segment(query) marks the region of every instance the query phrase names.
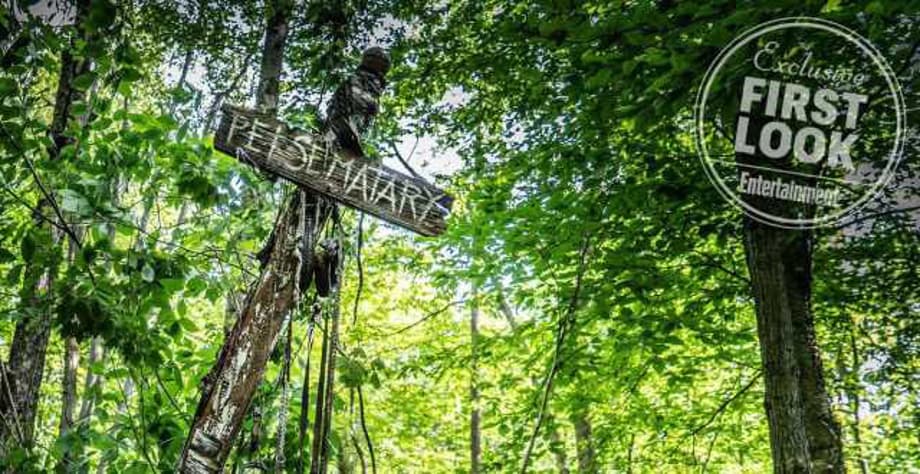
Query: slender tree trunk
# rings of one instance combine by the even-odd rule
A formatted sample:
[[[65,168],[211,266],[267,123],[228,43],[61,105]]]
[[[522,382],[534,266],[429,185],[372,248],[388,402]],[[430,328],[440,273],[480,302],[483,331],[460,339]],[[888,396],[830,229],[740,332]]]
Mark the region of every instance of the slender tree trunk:
[[[633,474],[633,465],[635,446],[635,433],[630,434],[630,441],[627,454],[627,474]],[[738,464],[743,464],[742,462]]]
[[[327,318],[324,318],[323,325],[323,340],[321,348],[321,357],[318,376],[317,391],[317,399],[315,405],[313,435],[310,461],[310,470],[311,474],[316,474],[320,461],[320,452],[322,448],[323,435],[324,431],[324,418],[325,411],[323,408],[325,400],[325,387],[326,377],[328,373],[326,366],[328,360],[329,340],[329,322]]]
[[[844,468],[839,428],[831,413],[829,397],[825,389],[820,354],[816,345],[813,318],[811,310],[812,234],[808,231],[787,230],[774,227],[746,218],[744,236],[748,264],[756,306],[758,332],[765,379],[765,406],[769,423],[775,473],[843,473]]]
[[[340,315],[340,307],[339,290],[335,289],[330,302],[331,308],[332,330],[329,336],[328,360],[323,408],[323,430],[320,439],[320,444],[318,474],[326,474],[329,462],[329,453],[328,440],[331,429],[333,417],[335,372],[339,337]]]
[[[563,440],[559,433],[559,428],[555,421],[554,415],[548,406],[546,412],[547,427],[550,441],[550,450],[554,457],[557,470],[560,474],[567,474],[570,472],[568,466],[568,461]],[[499,304],[499,311],[505,318],[512,332],[516,331],[517,327],[514,311],[508,303],[504,290],[498,282],[497,284],[497,296]],[[540,387],[540,382],[536,377],[532,377],[531,382],[534,387]]]
[[[93,374],[92,366],[103,361],[105,357],[105,350],[101,337],[96,337],[91,340],[90,346],[86,374],[84,381],[83,397],[79,414],[78,421],[82,423],[88,423],[95,409],[96,395],[94,392],[96,386],[102,385],[103,379],[102,375]]]
[[[306,434],[309,422],[309,409],[310,405],[309,400],[310,389],[311,357],[314,339],[315,325],[317,321],[321,316],[321,305],[315,301],[311,308],[311,314],[307,330],[306,357],[303,382],[300,405],[301,409],[298,426],[299,427],[298,440],[298,461],[297,474],[303,474],[305,471],[305,465],[304,461],[306,458],[305,448],[306,444]]]
[[[206,115],[201,133],[209,133],[219,110],[226,96],[238,88],[239,83],[249,70],[252,56],[251,51],[243,61],[242,65],[239,69],[236,75],[232,78],[230,83],[227,88],[222,90],[215,95],[213,102]]]
[[[869,474],[868,460],[864,457],[862,449],[861,419],[860,410],[861,400],[860,393],[862,389],[860,379],[861,360],[857,343],[855,323],[851,318],[848,338],[849,364],[842,360],[841,366],[845,367],[841,374],[844,392],[851,411],[851,425],[850,429],[853,439],[853,451],[859,467],[861,474]],[[845,357],[842,353],[841,359]]]
[[[77,369],[79,365],[80,353],[80,346],[76,339],[72,337],[68,337],[65,342],[64,365],[64,369],[62,387],[62,408],[59,428],[59,435],[63,437],[74,424],[74,417],[77,400]]]
[[[579,473],[586,474],[586,473],[595,474],[599,472],[597,464],[591,424],[588,415],[585,411],[577,412],[573,417],[573,422],[575,430],[576,445],[578,460]]]
[[[76,339],[71,336],[65,339],[64,366],[62,389],[61,416],[59,426],[59,436],[63,438],[75,426],[74,419],[77,402],[77,371],[79,366],[80,352],[80,346]],[[59,470],[63,472],[70,472],[70,467],[79,454],[74,452],[71,444],[67,442],[65,450],[60,461]]]
[[[51,332],[50,293],[57,266],[52,262],[46,269],[31,268],[30,274],[40,273],[31,290],[31,307],[35,312],[17,322],[8,362],[0,382],[0,418],[14,421],[11,423],[0,423],[0,456],[11,446],[21,446],[28,449],[32,446],[35,420],[47,349]],[[70,47],[63,50],[50,132],[53,143],[49,151],[50,160],[59,159],[61,149],[68,143],[64,133],[71,118],[71,105],[83,95],[73,87],[73,80],[78,76],[89,71],[91,62],[73,57]],[[83,24],[89,9],[89,0],[78,0],[76,7],[76,36],[87,39]],[[56,249],[61,239],[61,231],[49,228]],[[38,207],[39,212],[48,216],[50,203],[43,201]],[[53,256],[51,262],[57,261]]]
[[[474,283],[472,294],[472,306],[470,312],[471,358],[470,401],[471,406],[470,425],[470,438],[471,474],[477,474],[480,472],[481,453],[481,435],[480,420],[481,414],[479,404],[480,396],[478,382],[477,346],[479,329],[478,330],[479,311],[477,289]]]
[[[340,316],[340,291],[342,280],[343,261],[340,257],[342,253],[342,241],[326,241],[321,252],[317,252],[314,262],[314,267],[317,271],[315,279],[317,286],[317,293],[322,294],[319,288],[328,288],[328,297],[323,303],[327,315],[324,322],[323,356],[320,367],[320,380],[318,386],[311,458],[311,474],[326,474],[329,462],[329,435],[332,429],[336,357],[339,344]]]
[[[80,346],[76,338],[72,337],[65,338],[64,367],[62,381],[62,392],[61,415],[59,426],[59,436],[64,438],[75,425],[76,408],[78,399],[77,388],[77,373],[79,368],[80,354]],[[67,443],[62,456],[60,470],[69,471],[74,459],[79,459],[82,453],[74,452],[73,444]],[[75,261],[78,250],[77,243],[71,240],[68,250],[68,265]],[[82,235],[82,231],[77,229],[71,224],[78,236]]]
[[[555,418],[547,408],[547,426],[550,443],[549,449],[553,454],[557,470],[561,474],[569,474],[568,460],[565,448],[565,444],[559,433],[559,428],[555,422]]]
[[[277,112],[280,95],[280,83],[283,64],[284,50],[288,32],[290,18],[293,7],[293,0],[270,0],[267,5],[269,17],[263,47],[259,81],[256,96],[257,107],[265,111],[273,114]]]

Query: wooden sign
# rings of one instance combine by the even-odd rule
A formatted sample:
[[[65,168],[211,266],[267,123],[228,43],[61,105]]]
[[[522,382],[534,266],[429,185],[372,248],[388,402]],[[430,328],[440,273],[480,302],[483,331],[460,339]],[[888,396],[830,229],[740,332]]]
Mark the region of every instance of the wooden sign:
[[[453,199],[442,191],[421,179],[409,176],[364,158],[346,156],[331,149],[321,137],[311,133],[293,131],[282,122],[249,109],[225,105],[214,143],[215,148],[244,162],[258,167],[341,203],[373,215],[393,224],[427,236],[437,236],[446,230],[445,218],[449,214]]]

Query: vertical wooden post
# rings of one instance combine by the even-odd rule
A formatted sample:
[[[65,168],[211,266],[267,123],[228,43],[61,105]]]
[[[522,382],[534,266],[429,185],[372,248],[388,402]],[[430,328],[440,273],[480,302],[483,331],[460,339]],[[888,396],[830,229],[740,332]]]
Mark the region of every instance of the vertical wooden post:
[[[311,192],[299,190],[285,201],[266,249],[261,254],[266,261],[259,279],[251,288],[241,313],[223,346],[217,361],[204,382],[201,398],[179,461],[178,471],[185,473],[213,473],[221,471],[263,375],[269,357],[276,343],[286,317],[299,301],[301,289],[306,287],[306,279],[311,277],[315,245],[320,231],[334,207],[323,198]],[[356,120],[366,126],[377,109],[355,100],[376,100],[383,87],[383,77],[389,65],[389,58],[379,49],[367,51],[355,78],[341,87],[334,97],[327,116],[327,127],[339,120]],[[285,42],[275,36],[287,34],[286,19],[283,23],[278,16],[290,17],[290,0],[276,0],[271,5],[263,55],[281,55]],[[282,60],[266,61],[263,56],[263,72],[259,90],[264,103],[263,109],[271,111],[278,106],[270,101],[271,91],[277,92]],[[370,81],[371,90],[365,93],[350,95],[363,85],[361,81]],[[348,137],[357,139],[364,130],[363,126],[351,131],[358,135]],[[335,351],[334,338],[329,351]],[[330,387],[325,397],[332,397]]]
[[[305,238],[310,240],[322,223],[319,198],[302,196],[296,190],[294,196],[287,199],[277,220],[269,250],[269,260],[259,279],[245,299],[244,305],[224,343],[217,361],[203,384],[202,395],[179,461],[178,471],[192,473],[215,473],[221,471],[263,375],[267,362],[287,314],[294,307],[299,296],[299,281],[303,259],[301,243]],[[277,110],[284,50],[293,4],[291,0],[272,0],[266,5],[267,17],[257,101],[260,108],[271,113]],[[307,219],[314,225],[304,226]]]

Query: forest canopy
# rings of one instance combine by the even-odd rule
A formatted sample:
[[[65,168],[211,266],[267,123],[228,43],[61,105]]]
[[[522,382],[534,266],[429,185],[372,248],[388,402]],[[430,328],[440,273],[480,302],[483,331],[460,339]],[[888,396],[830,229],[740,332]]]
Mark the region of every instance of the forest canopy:
[[[920,471],[920,170],[916,160],[920,55],[920,2],[782,0],[769,2],[504,0],[427,2],[412,0],[6,0],[0,13],[0,466],[3,472],[326,472],[835,473],[900,473]],[[809,58],[770,64],[726,63],[731,80],[706,88],[714,64],[737,38],[783,17],[842,26],[884,58],[893,82],[851,63],[849,76],[806,72],[838,60],[847,43],[827,35],[808,40]],[[811,226],[780,226],[749,211],[757,205],[786,220],[816,216],[837,194],[772,202],[765,184],[819,161],[802,144],[829,144],[819,179],[837,172],[876,176],[881,165],[854,166],[850,156],[885,157],[881,143],[900,142],[900,162],[878,194],[844,218]],[[766,120],[797,120],[834,129],[788,136],[796,159],[747,184],[753,169],[780,146],[768,139],[732,142],[725,131],[767,129]],[[728,165],[726,176],[761,194],[732,202],[700,159],[701,140]],[[754,73],[835,84],[778,90]],[[875,98],[896,82],[891,116]],[[702,89],[712,116],[696,121]],[[847,180],[842,200],[857,188]]]

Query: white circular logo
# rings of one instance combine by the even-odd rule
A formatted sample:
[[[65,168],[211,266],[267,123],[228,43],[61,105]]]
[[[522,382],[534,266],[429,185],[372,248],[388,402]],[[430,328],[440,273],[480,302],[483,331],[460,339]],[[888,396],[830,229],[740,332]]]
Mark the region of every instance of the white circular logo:
[[[758,221],[785,228],[811,228],[838,223],[870,202],[887,184],[901,159],[906,125],[904,100],[898,81],[884,57],[866,39],[842,25],[816,18],[784,18],[761,24],[738,37],[721,51],[704,76],[695,102],[695,144],[708,178],[724,198]]]

